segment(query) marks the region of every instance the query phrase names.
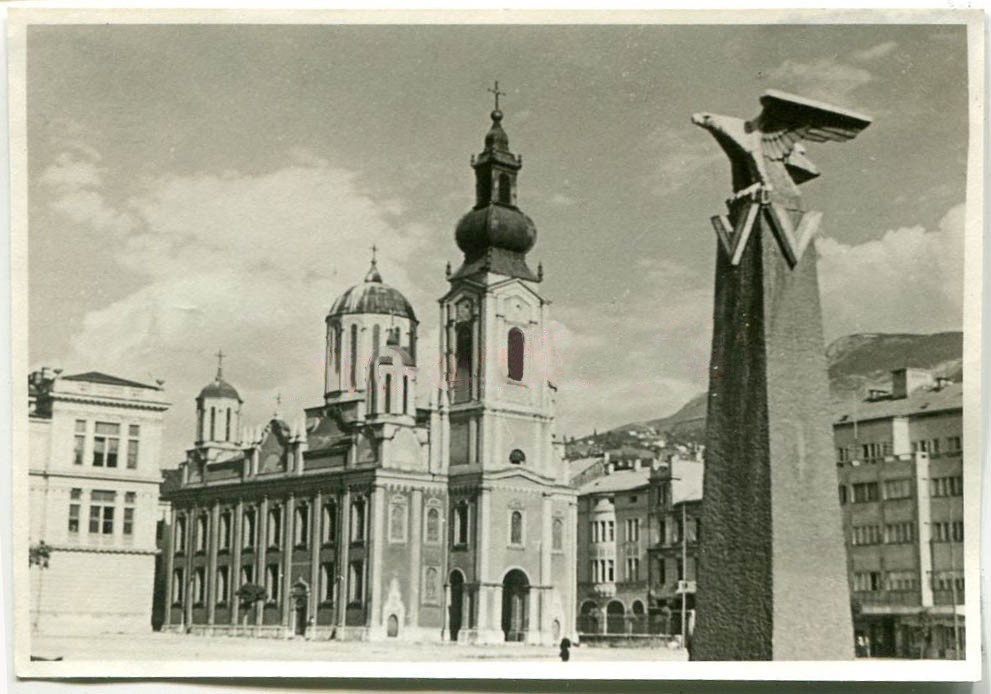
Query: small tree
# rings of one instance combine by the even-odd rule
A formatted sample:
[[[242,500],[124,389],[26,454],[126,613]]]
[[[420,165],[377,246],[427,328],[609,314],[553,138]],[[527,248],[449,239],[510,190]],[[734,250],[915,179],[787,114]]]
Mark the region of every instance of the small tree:
[[[247,624],[247,610],[258,602],[266,599],[267,593],[265,587],[254,583],[244,583],[238,590],[236,594],[239,598],[243,616],[243,622]]]

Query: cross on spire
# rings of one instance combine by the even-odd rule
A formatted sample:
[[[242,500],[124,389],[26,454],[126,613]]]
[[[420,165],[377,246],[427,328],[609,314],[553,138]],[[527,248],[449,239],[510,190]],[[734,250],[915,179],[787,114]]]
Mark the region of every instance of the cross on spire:
[[[376,258],[377,248],[376,244],[372,243],[374,244],[371,246],[372,256],[372,264],[374,265],[376,262]]]
[[[217,376],[217,380],[222,380],[222,369],[224,354],[221,348],[215,355],[218,359]]]
[[[498,80],[494,80],[494,88],[489,88],[486,90],[494,95],[495,102],[495,106],[494,111],[500,111],[499,102],[499,96],[507,94],[501,90],[500,92]]]
[[[281,392],[278,392],[276,396],[273,399],[275,400],[276,406],[274,417],[278,418],[280,415],[281,406],[282,402]]]

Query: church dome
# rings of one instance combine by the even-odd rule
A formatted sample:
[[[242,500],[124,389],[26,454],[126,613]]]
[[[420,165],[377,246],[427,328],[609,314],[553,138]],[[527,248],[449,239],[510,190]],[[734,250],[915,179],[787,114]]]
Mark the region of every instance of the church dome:
[[[497,248],[518,253],[526,253],[535,246],[537,234],[536,226],[530,218],[516,207],[493,202],[482,207],[477,207],[463,216],[456,227],[455,238],[458,246],[468,258],[474,258],[483,254],[490,248]]]
[[[333,304],[328,315],[333,316],[348,314],[381,314],[398,316],[417,321],[414,310],[409,302],[399,291],[383,282],[374,258],[371,267],[363,283],[353,286],[342,294]]]
[[[230,384],[218,376],[216,379],[204,387],[200,392],[197,399],[212,398],[232,398],[241,401],[238,391]]]

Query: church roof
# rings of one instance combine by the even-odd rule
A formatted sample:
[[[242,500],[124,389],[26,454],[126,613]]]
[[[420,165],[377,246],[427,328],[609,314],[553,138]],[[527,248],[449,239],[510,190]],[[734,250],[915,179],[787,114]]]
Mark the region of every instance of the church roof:
[[[374,258],[370,269],[363,282],[348,289],[333,304],[328,315],[333,316],[348,314],[383,314],[404,317],[416,322],[417,320],[413,307],[399,291],[383,282]]]

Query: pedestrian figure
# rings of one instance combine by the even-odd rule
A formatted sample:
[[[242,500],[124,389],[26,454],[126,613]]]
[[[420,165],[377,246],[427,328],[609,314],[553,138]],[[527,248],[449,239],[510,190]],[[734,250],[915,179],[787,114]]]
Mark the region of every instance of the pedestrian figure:
[[[569,661],[570,657],[570,650],[571,644],[570,640],[566,637],[561,640],[560,645],[560,657],[563,662]]]

